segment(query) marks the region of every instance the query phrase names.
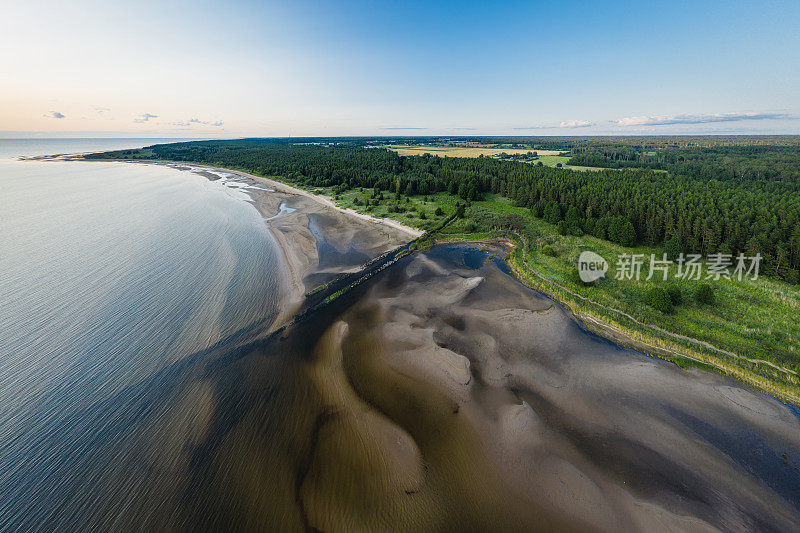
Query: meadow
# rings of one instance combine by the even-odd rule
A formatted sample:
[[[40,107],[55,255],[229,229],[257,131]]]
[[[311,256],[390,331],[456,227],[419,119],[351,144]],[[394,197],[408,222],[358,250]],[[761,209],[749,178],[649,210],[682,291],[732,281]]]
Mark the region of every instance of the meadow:
[[[385,147],[396,152],[400,155],[407,156],[412,155],[422,155],[426,153],[443,157],[461,157],[472,158],[482,156],[496,156],[502,153],[511,154],[525,154],[532,151],[537,152],[540,156],[557,156],[561,153],[560,151],[505,148],[489,148],[434,145],[387,145]],[[564,162],[570,158],[564,157]]]

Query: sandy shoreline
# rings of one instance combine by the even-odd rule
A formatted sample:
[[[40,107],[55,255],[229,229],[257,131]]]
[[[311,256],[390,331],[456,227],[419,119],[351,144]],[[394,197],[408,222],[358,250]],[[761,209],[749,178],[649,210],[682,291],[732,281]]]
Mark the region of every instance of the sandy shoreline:
[[[235,175],[258,184],[263,184],[280,192],[309,198],[323,205],[365,221],[381,224],[398,230],[408,234],[413,238],[421,236],[423,231],[388,218],[378,218],[358,212],[350,208],[344,208],[336,204],[332,198],[324,195],[317,195],[274,179],[258,176],[242,171],[196,163],[185,163],[173,161],[164,161],[105,159],[83,159],[84,156],[95,152],[87,152],[49,156],[34,156],[23,158],[33,160],[68,160],[135,163],[140,164],[152,164],[172,167],[176,168],[185,167],[193,169],[203,169]]]
[[[246,190],[251,202],[261,215],[281,254],[289,293],[280,322],[290,319],[307,292],[326,280],[342,273],[356,271],[368,261],[421,235],[422,231],[389,219],[380,219],[337,206],[331,198],[311,193],[276,180],[230,169],[190,163],[169,162],[130,161],[131,163],[159,165],[195,173],[212,180],[233,177],[250,185]],[[321,249],[327,250],[323,257],[319,254]]]
[[[394,220],[386,218],[378,218],[358,212],[352,209],[339,206],[330,197],[323,195],[316,195],[302,189],[297,188],[282,182],[268,178],[258,176],[244,172],[219,167],[191,164],[192,168],[202,168],[229,173],[266,185],[280,192],[309,198],[323,205],[365,221],[387,226],[408,234],[413,238],[418,237],[424,233],[423,231],[400,223]]]
[[[378,218],[338,206],[330,197],[315,194],[273,179],[254,175],[246,172],[196,163],[154,160],[84,159],[86,152],[24,158],[34,160],[115,162],[164,166],[184,171],[190,171],[212,181],[231,178],[244,183],[251,202],[261,215],[283,259],[283,268],[288,292],[282,314],[277,323],[290,319],[309,290],[342,273],[356,271],[370,260],[392,249],[403,245],[425,233],[420,230],[387,218]],[[320,249],[326,249],[325,257],[320,256]]]

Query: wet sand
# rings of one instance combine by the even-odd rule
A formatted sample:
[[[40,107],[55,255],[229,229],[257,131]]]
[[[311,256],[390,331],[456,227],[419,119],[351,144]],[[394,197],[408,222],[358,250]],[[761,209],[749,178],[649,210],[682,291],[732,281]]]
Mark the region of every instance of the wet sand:
[[[351,360],[382,369],[366,379],[352,379],[367,402],[389,412],[398,401],[375,376],[410,387],[430,389],[424,400],[431,409],[452,405],[453,418],[471,430],[481,452],[465,465],[484,464],[502,480],[504,501],[520,510],[535,507],[583,530],[585,521],[602,530],[791,530],[800,518],[800,422],[794,412],[772,398],[719,375],[686,370],[620,347],[592,334],[552,301],[526,289],[490,260],[474,269],[481,256],[465,247],[445,247],[399,265],[341,318],[353,336],[341,345]],[[435,434],[444,424],[458,422],[437,417],[427,430]],[[490,491],[486,478],[466,481]],[[524,522],[523,512],[510,511],[510,515]]]
[[[250,186],[246,190],[253,204],[262,215],[283,256],[290,296],[284,319],[288,319],[302,300],[305,293],[345,272],[355,272],[371,259],[406,243],[422,234],[420,230],[406,226],[389,219],[379,219],[336,206],[331,199],[302,190],[277,181],[238,171],[192,164],[136,162],[140,164],[161,164],[182,170],[191,171],[212,180],[231,176]]]
[[[403,259],[317,314],[282,333],[216,359],[169,396],[151,434],[172,433],[177,440],[144,449],[186,449],[185,461],[172,458],[168,466],[183,495],[177,528],[321,531],[541,531],[564,530],[636,531],[793,530],[800,518],[800,419],[789,408],[724,376],[689,370],[622,348],[587,331],[558,305],[521,285],[486,254],[465,246],[447,246]],[[190,413],[195,413],[191,430],[178,431]]]

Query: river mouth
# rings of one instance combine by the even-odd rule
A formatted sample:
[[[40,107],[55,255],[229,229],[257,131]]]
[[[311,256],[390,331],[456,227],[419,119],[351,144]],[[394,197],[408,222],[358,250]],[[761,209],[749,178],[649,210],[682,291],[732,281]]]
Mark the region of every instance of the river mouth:
[[[167,404],[185,406],[207,401],[206,418],[183,445],[189,454],[176,479],[182,479],[182,527],[211,527],[224,529],[411,530],[645,530],[730,529],[789,530],[799,517],[800,420],[778,401],[722,376],[687,370],[618,346],[587,331],[557,304],[519,284],[491,255],[467,246],[442,246],[425,253],[408,256],[286,330],[219,358]],[[154,426],[157,435],[177,422],[162,418]],[[731,445],[732,438],[749,444]]]

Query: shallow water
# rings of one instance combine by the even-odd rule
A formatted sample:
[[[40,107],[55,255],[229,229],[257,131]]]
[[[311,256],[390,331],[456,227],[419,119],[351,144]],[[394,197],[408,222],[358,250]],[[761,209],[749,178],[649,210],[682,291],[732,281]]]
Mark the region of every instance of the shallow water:
[[[255,455],[253,460],[271,471],[280,463],[302,465],[298,471],[287,466],[292,482],[271,485],[271,499],[257,499],[261,512],[243,527],[311,527],[323,530],[522,530],[585,529],[619,530],[790,530],[800,517],[800,421],[795,410],[723,376],[690,370],[621,347],[586,330],[562,308],[511,278],[503,263],[469,246],[447,246],[403,259],[278,340],[256,348],[236,361],[238,371],[254,375],[277,363],[263,355],[280,353],[292,363],[281,386],[272,381],[271,394],[299,418],[291,422],[269,415],[269,455]],[[272,409],[259,404],[260,416],[242,391],[231,394],[246,413],[234,430],[242,438],[254,431],[249,425]],[[303,447],[291,445],[303,433]],[[236,509],[242,501],[220,504]]]
[[[13,161],[0,160],[0,360],[0,491],[0,530],[13,524],[48,523],[64,499],[85,492],[59,513],[73,514],[95,496],[87,488],[95,478],[110,473],[100,470],[103,455],[149,430],[135,423],[159,406],[141,403],[177,377],[174,369],[212,346],[223,348],[269,326],[282,306],[283,282],[275,247],[260,215],[247,201],[245,193],[194,174],[165,167],[111,163]],[[131,489],[118,506],[137,500],[137,470],[124,472]],[[108,432],[116,419],[130,428],[122,432]],[[83,461],[96,460],[97,469]],[[78,463],[88,470],[76,471]]]

